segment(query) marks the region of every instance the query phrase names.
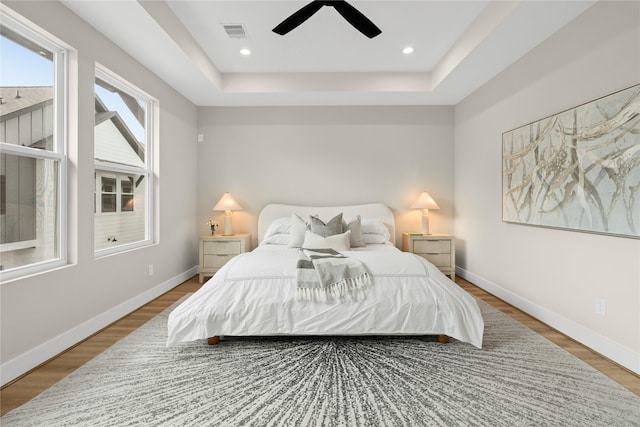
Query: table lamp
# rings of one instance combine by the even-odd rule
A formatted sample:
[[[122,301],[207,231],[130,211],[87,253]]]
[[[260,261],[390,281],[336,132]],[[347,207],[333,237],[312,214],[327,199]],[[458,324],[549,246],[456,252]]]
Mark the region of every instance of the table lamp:
[[[228,236],[233,235],[232,228],[232,211],[239,210],[243,209],[232,197],[229,192],[226,192],[216,204],[212,210],[217,211],[225,211],[224,228],[223,235]]]
[[[437,204],[429,194],[427,191],[421,193],[414,203],[410,207],[413,209],[422,209],[422,234],[426,235],[430,234],[429,231],[429,220],[428,213],[429,209],[440,209]]]

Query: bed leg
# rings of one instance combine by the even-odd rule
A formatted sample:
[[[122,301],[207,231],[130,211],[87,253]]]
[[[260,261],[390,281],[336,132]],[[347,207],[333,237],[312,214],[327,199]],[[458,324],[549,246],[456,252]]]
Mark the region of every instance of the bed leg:
[[[439,343],[440,343],[444,344],[449,343],[449,338],[447,335],[441,334],[442,335],[438,335],[437,339]]]
[[[207,339],[208,344],[211,345],[216,345],[219,343],[220,339],[220,337],[218,336],[212,336]]]

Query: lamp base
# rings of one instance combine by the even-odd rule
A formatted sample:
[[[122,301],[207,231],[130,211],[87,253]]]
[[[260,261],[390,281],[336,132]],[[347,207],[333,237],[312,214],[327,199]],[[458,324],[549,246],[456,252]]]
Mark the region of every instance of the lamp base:
[[[421,226],[422,230],[421,230],[423,235],[429,235],[429,220],[428,209],[423,209],[422,212],[422,219]]]
[[[222,235],[226,236],[230,236],[233,235],[232,227],[231,212],[232,211],[227,211],[225,212],[224,225],[224,230],[222,234]]]

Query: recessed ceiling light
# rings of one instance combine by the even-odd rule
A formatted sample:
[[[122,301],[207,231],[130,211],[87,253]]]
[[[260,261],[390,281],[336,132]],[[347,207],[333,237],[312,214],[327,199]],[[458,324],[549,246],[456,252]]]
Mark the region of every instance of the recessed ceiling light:
[[[251,51],[249,49],[245,48],[244,48],[240,50],[240,54],[246,56],[251,55]]]
[[[414,52],[414,48],[412,47],[406,47],[402,50],[403,54],[407,54],[407,55],[412,53]]]

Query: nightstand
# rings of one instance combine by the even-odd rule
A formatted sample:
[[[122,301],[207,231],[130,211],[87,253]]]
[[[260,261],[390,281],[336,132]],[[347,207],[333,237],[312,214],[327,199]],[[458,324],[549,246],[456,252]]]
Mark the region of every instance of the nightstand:
[[[451,280],[455,281],[455,237],[447,234],[431,234],[427,235],[403,233],[403,251],[407,252],[411,252],[426,259],[437,267],[444,273],[451,276]]]
[[[235,234],[230,236],[218,235],[206,235],[200,237],[199,252],[199,281],[201,285],[205,276],[213,276],[225,263],[238,254],[250,251],[250,234]]]

